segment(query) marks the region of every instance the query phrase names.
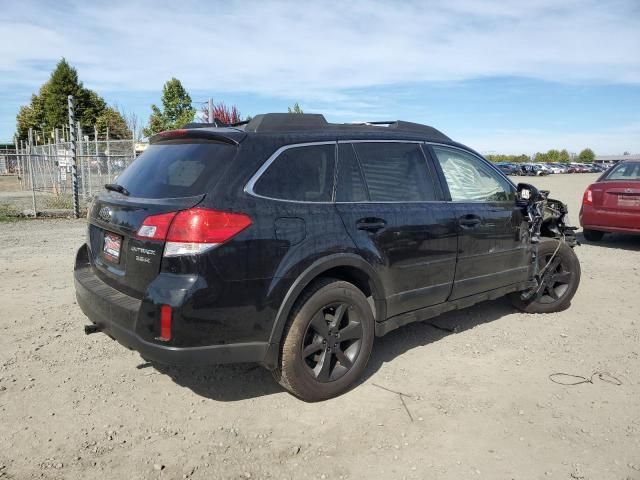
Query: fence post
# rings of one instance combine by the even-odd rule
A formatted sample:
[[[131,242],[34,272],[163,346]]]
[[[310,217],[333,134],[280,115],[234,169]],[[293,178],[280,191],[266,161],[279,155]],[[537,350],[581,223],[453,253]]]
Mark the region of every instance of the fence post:
[[[89,196],[90,198],[92,194],[92,189],[91,182],[92,184],[91,167],[91,161],[89,156],[90,152],[89,135],[84,135],[85,162],[87,174],[87,179],[86,183]]]
[[[107,153],[106,158],[107,156],[107,183],[110,183],[112,181],[111,172],[111,152],[110,141],[109,128],[107,125],[106,130],[106,135]]]
[[[18,163],[19,155],[18,157],[19,152],[18,147],[18,140],[17,135],[14,135],[13,140],[14,140],[15,154],[15,158],[16,162],[15,167],[16,171],[19,167]]]
[[[26,185],[25,170],[24,166],[25,162],[25,153],[24,140],[20,140],[20,171],[21,189],[24,190],[26,189]]]
[[[94,136],[95,156],[95,160],[97,168],[97,172],[99,177],[99,182],[101,182],[102,176],[102,174],[100,162],[98,156],[99,155],[98,148],[98,130],[96,125],[94,125]]]
[[[28,140],[28,150],[29,166],[32,191],[32,196],[33,214],[34,218],[37,217],[36,203],[35,186],[35,182],[33,162],[32,156],[33,142],[33,129],[29,127]]]
[[[70,147],[72,167],[72,180],[73,206],[74,218],[79,218],[80,215],[79,210],[78,185],[77,174],[76,138],[75,133],[75,114],[73,100],[73,96],[69,94],[68,99],[69,127],[69,131]]]
[[[80,121],[76,121],[76,140],[78,144],[77,153],[77,158],[79,163],[80,169],[81,180],[79,185],[81,190],[81,195],[84,200],[86,194],[85,189],[85,181],[86,181],[84,152],[83,137],[83,133]]]

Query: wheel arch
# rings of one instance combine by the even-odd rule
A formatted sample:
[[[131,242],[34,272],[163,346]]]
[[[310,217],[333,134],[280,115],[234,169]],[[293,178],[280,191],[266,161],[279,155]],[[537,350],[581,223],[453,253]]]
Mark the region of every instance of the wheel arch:
[[[277,367],[280,345],[284,328],[294,305],[296,301],[310,285],[318,279],[328,277],[350,282],[360,289],[368,297],[372,297],[374,317],[376,321],[383,321],[386,316],[386,304],[384,290],[381,282],[374,270],[363,258],[358,255],[347,253],[329,255],[318,260],[305,269],[296,279],[289,288],[283,299],[276,315],[269,340],[269,347],[263,363],[267,368],[272,369]]]

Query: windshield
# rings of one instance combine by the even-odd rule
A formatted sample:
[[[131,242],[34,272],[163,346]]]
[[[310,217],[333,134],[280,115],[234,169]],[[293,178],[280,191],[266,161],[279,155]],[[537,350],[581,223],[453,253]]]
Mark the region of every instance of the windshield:
[[[224,144],[208,142],[204,143],[164,142],[163,143],[150,145],[141,156],[125,169],[115,182],[125,188],[131,196],[146,198],[174,198],[200,195],[208,192],[230,162],[237,151],[236,147]]]
[[[640,180],[640,162],[636,163],[619,163],[608,172],[604,179],[607,180]]]

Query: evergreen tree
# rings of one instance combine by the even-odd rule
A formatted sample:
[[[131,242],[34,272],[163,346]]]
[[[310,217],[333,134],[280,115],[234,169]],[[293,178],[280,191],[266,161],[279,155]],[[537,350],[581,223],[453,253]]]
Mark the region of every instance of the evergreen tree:
[[[110,107],[106,107],[104,110],[96,120],[96,128],[97,126],[99,136],[106,136],[107,127],[109,130],[109,137],[116,140],[123,139],[132,139],[132,133],[124,117],[117,109]]]
[[[17,134],[20,139],[27,139],[29,128],[44,129],[48,134],[54,129],[68,124],[68,95],[73,95],[76,117],[84,128],[92,128],[98,118],[106,108],[106,102],[95,92],[85,88],[79,80],[77,72],[63,57],[52,73],[50,78],[40,89],[38,94],[32,95],[31,104],[20,108],[17,118]]]
[[[154,104],[151,106],[152,112],[149,119],[149,124],[144,130],[144,135],[148,137],[165,130],[169,130],[179,128],[185,124],[193,121],[195,110],[191,105],[191,98],[178,79],[174,78],[166,82],[164,86],[161,100],[163,109],[162,110]]]
[[[304,113],[303,111],[297,102],[292,106],[294,107],[288,107],[288,113],[302,114]]]

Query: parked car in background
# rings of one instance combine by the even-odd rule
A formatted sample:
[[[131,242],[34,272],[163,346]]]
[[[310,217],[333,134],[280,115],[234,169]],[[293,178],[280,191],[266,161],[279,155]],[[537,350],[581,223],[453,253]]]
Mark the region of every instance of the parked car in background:
[[[554,174],[559,174],[566,173],[566,166],[565,168],[562,164],[556,163],[548,163],[544,165]]]
[[[549,170],[541,168],[540,164],[534,164],[528,163],[530,164],[523,164],[520,166],[521,174],[527,176],[540,176],[549,175]]]
[[[640,161],[622,161],[607,171],[594,183],[589,186],[584,193],[582,205],[579,216],[585,238],[590,241],[599,241],[607,232],[640,233]]]
[[[566,168],[566,173],[577,173],[576,169],[574,165],[570,163],[565,164],[564,165]]]
[[[537,163],[533,164],[536,169],[543,171],[547,175],[555,173],[547,164],[543,163]]]
[[[497,168],[501,171],[506,175],[518,175],[518,169],[519,171],[518,165],[505,162],[500,162],[495,164]]]
[[[590,167],[589,167],[585,164],[573,162],[571,165],[574,167],[575,173],[589,173],[590,171]]]

